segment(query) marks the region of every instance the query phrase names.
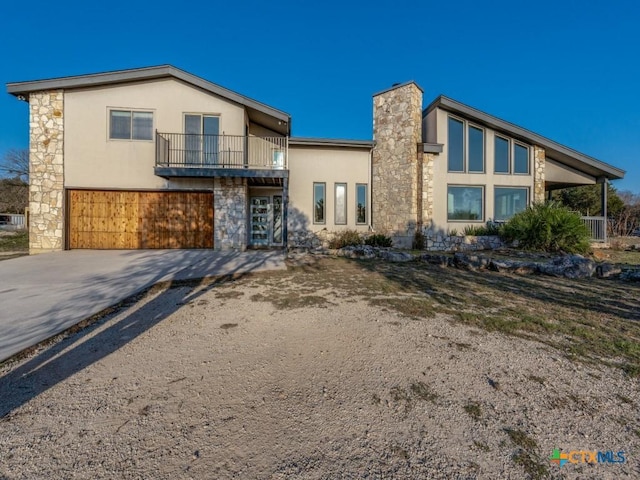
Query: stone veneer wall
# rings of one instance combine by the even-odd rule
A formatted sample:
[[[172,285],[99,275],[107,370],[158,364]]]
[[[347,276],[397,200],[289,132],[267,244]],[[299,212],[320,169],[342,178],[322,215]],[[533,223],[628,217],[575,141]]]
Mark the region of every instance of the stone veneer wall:
[[[30,176],[29,197],[29,250],[31,254],[60,250],[64,248],[63,232],[64,228],[64,150],[64,95],[62,90],[49,91],[29,94],[30,114],[30,139],[29,172]]]
[[[545,200],[545,166],[546,158],[544,149],[534,145],[534,180],[533,203],[543,203]]]
[[[418,183],[419,179],[418,170],[419,166],[417,148],[421,141],[422,91],[414,82],[385,91],[374,96],[374,120],[373,133],[375,144],[372,159],[372,210],[373,228],[379,233],[391,235],[394,239],[394,246],[410,248],[419,218]]]
[[[214,178],[214,250],[227,250],[232,249],[245,250],[247,245],[247,229],[248,187],[246,178]]]
[[[435,155],[431,153],[423,153],[422,171],[422,183],[422,223],[423,229],[429,227],[433,218],[434,202],[434,167]]]

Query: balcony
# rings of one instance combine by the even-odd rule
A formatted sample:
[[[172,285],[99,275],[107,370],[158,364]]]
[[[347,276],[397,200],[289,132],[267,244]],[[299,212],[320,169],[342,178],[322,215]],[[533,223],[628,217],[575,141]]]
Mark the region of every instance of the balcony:
[[[280,178],[288,177],[288,137],[265,137],[226,135],[205,135],[156,132],[156,151],[155,174],[166,178],[175,177],[247,177]]]

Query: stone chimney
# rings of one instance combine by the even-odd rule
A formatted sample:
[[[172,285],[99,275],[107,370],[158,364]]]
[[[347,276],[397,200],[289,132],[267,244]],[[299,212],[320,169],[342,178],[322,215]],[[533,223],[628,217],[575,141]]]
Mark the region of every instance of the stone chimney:
[[[422,141],[422,89],[414,82],[407,82],[373,95],[374,112],[373,135],[375,143],[372,159],[372,225],[375,231],[392,236],[395,246],[407,248],[411,247],[415,232],[421,222],[422,176],[422,155],[417,148]]]

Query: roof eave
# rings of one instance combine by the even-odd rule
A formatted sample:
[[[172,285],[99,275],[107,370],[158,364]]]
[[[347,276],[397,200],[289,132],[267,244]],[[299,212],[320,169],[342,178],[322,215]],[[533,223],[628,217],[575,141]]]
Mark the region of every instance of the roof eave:
[[[623,178],[626,172],[620,169],[594,158],[576,151],[572,149],[540,135],[471,107],[444,96],[440,95],[423,110],[423,117],[437,107],[472,119],[499,132],[506,133],[518,140],[543,147],[549,156],[564,163],[569,159],[579,162],[584,165],[589,173],[595,176],[604,176],[611,180]]]

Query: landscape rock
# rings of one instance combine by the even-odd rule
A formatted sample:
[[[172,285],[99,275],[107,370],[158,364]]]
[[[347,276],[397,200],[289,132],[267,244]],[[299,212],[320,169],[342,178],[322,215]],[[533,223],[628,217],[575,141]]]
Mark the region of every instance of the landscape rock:
[[[636,281],[640,282],[640,270],[628,270],[626,271],[621,273],[620,278],[627,281]]]
[[[621,268],[617,266],[613,265],[609,263],[601,263],[596,266],[596,276],[599,278],[607,278],[621,274]]]
[[[587,278],[593,275],[595,268],[595,263],[591,260],[576,254],[571,255],[566,255],[552,259],[549,263],[539,263],[538,268],[539,272],[546,275],[560,277],[564,277],[572,279],[581,278]]]
[[[538,273],[539,264],[534,262],[517,261],[507,260],[491,260],[489,264],[489,269],[498,272],[507,272],[519,274],[531,274]]]

